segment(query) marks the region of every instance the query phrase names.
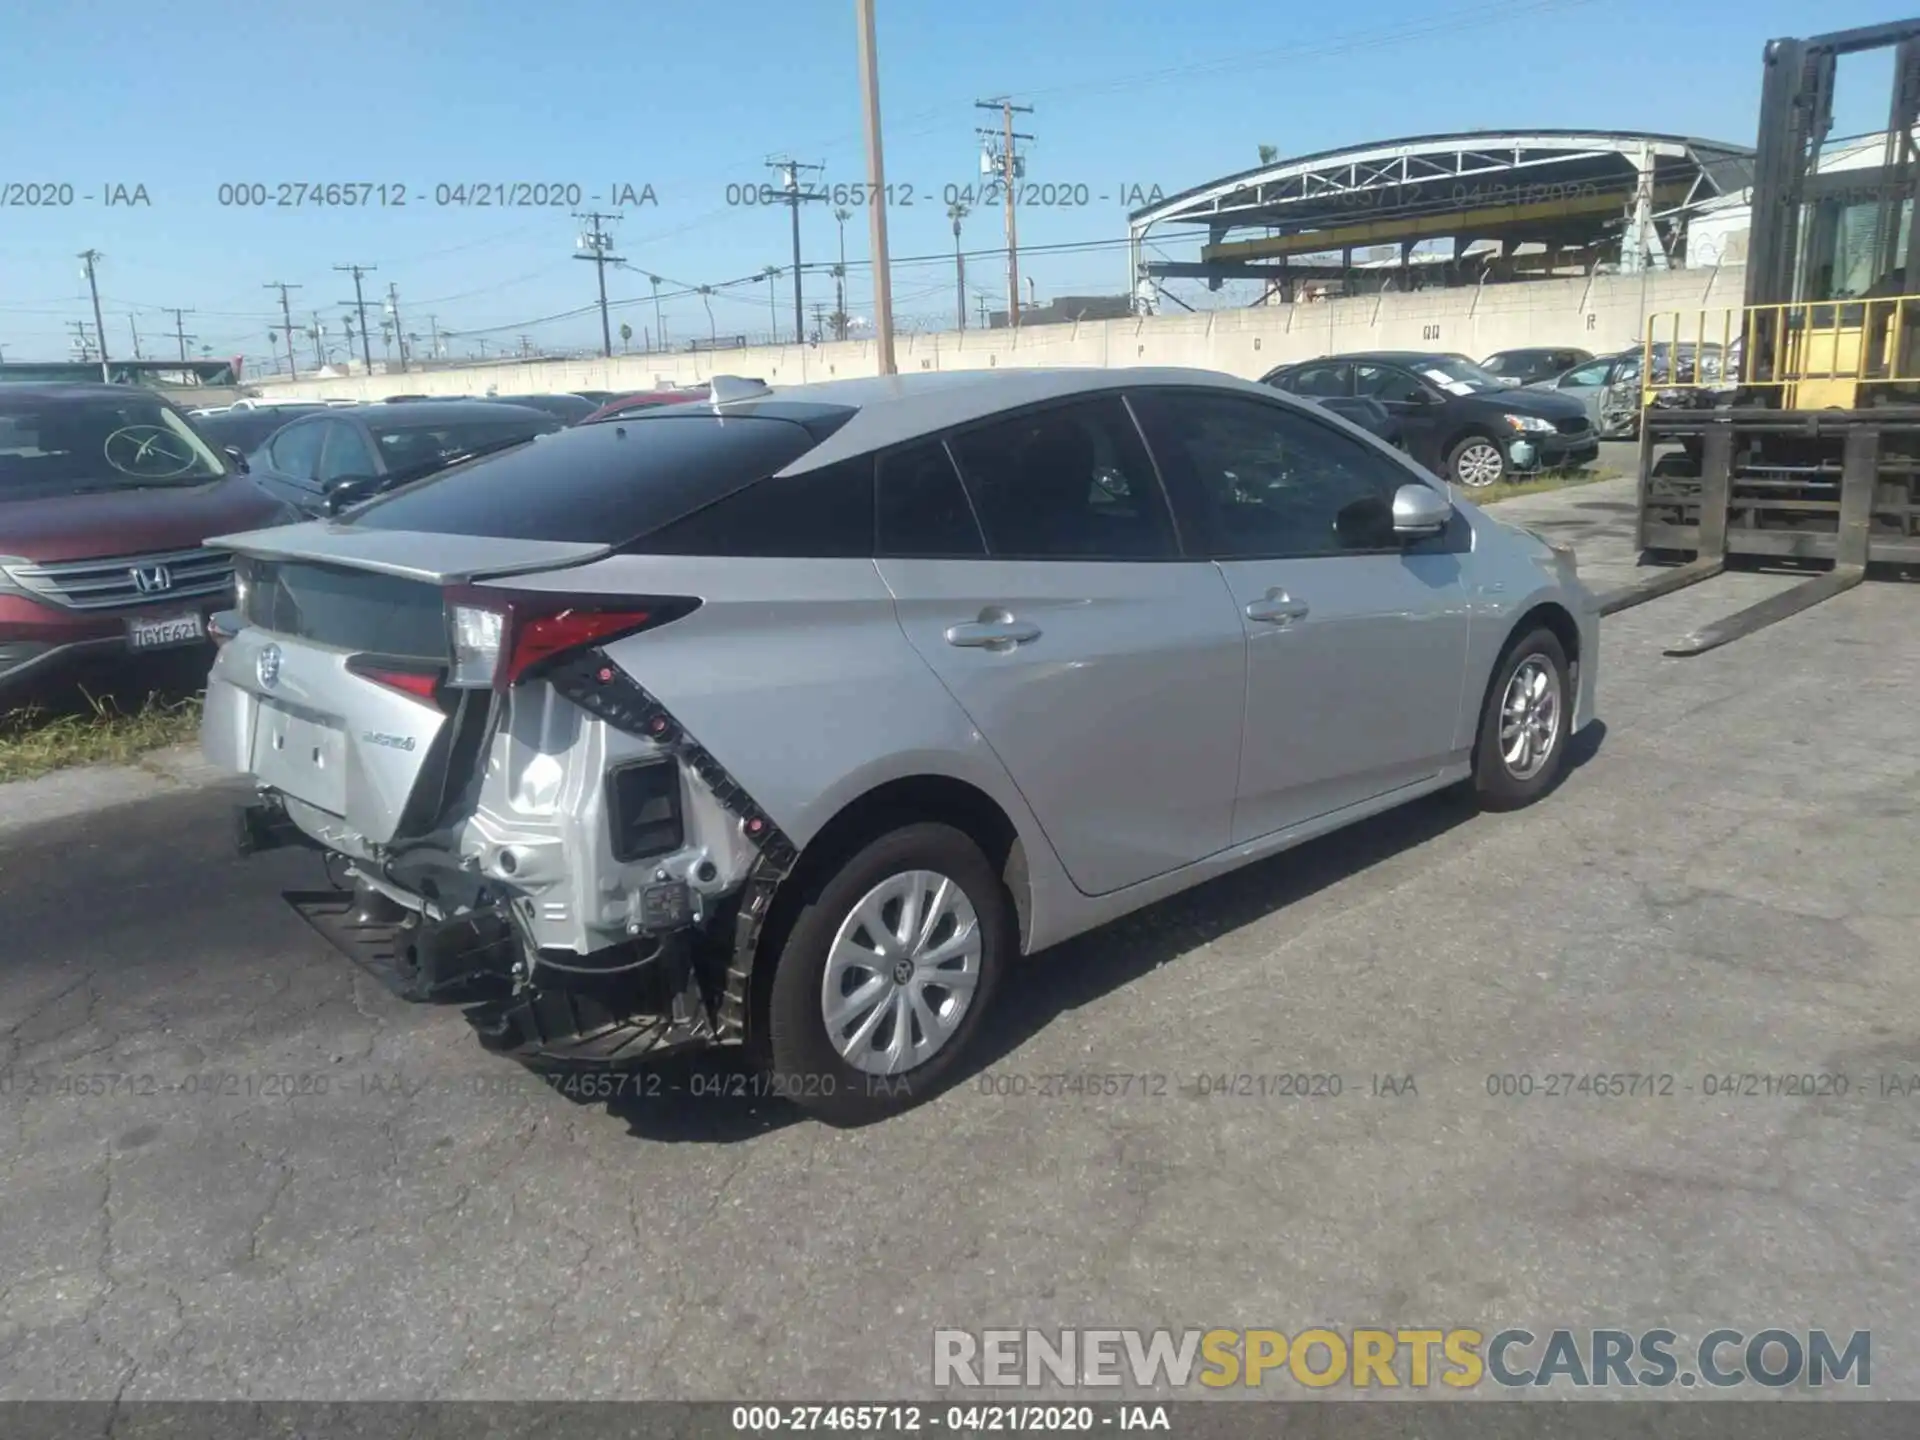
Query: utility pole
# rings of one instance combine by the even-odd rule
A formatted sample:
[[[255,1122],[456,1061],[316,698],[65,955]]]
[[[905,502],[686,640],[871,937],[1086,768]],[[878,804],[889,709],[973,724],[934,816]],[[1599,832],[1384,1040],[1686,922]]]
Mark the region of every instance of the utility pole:
[[[602,222],[622,220],[621,214],[605,215],[598,212],[591,212],[585,215],[576,214],[574,218],[586,221],[590,228],[578,238],[576,258],[595,263],[598,276],[599,303],[603,333],[603,357],[612,358],[612,336],[605,282],[605,268],[610,263],[625,263],[622,258],[612,254],[613,243],[611,235],[603,228]]]
[[[286,343],[290,374],[290,378],[297,379],[297,364],[294,348],[295,327],[292,325],[288,295],[290,290],[302,288],[298,285],[290,285],[285,282],[267,282],[262,288],[279,289],[283,315],[283,324],[278,328],[282,331]],[[269,327],[270,331],[276,327]]]
[[[316,370],[325,368],[326,362],[323,338],[326,332],[317,311],[312,313],[312,324],[309,334],[314,346]]]
[[[82,321],[69,322],[76,333],[73,342],[78,352],[79,359],[82,363],[93,358],[93,347],[86,322]]]
[[[667,348],[667,338],[662,315],[659,291],[661,276],[649,274],[648,278],[653,292],[654,307],[656,312],[656,331],[662,351]],[[652,346],[650,341],[648,348],[651,353]]]
[[[886,195],[878,79],[878,66],[874,0],[856,0],[857,46],[860,73],[869,193],[882,200]],[[874,327],[879,374],[896,374],[891,307],[890,262],[887,241],[887,208],[882,202],[869,205],[871,261],[874,291]]]
[[[956,277],[956,299],[959,329],[964,332],[967,326],[964,255],[960,243],[962,221],[971,212],[965,204],[956,202],[949,205],[947,213],[951,222],[955,243]]]
[[[697,291],[701,298],[709,318],[710,328],[710,348],[717,348],[717,332],[713,315],[710,298],[713,291],[710,285],[700,285]]]
[[[136,317],[130,313],[128,317],[133,346],[133,357],[137,362],[144,359],[141,349]]]
[[[397,284],[390,282],[388,299],[386,308],[391,320],[399,352],[401,373],[406,373],[408,369],[408,352],[405,334],[398,303]]]
[[[769,284],[769,300],[772,331],[771,338],[773,343],[778,344],[778,318],[776,300],[773,282],[778,278],[781,272],[778,267],[768,266],[762,274]]]
[[[813,305],[814,315],[813,343],[818,344],[824,334],[825,326],[824,303],[816,300]]]
[[[989,328],[988,309],[987,298],[983,295],[977,299],[980,323],[980,328],[985,329]]]
[[[184,331],[184,314],[196,312],[175,308],[170,312],[175,315],[176,323],[176,337],[179,349],[179,359],[185,363],[188,359],[187,341],[199,338],[187,335]]]
[[[94,333],[97,341],[103,382],[111,382],[96,277],[96,262],[105,257],[97,250],[89,249],[79,254],[84,263],[84,274],[89,284],[94,315]]]
[[[989,144],[989,153],[997,163],[1006,198],[1006,229],[1008,261],[1009,326],[1018,328],[1020,314],[1016,226],[1016,198],[1018,182],[1025,174],[1024,160],[1017,155],[1016,142],[1033,140],[1034,136],[1016,133],[1013,128],[1013,116],[1017,113],[1033,114],[1033,106],[1015,106],[1007,96],[975,103],[977,108],[1001,111],[1002,130],[983,128],[977,131]],[[999,147],[996,154],[992,148],[996,143]]]
[[[437,324],[437,316],[429,315],[430,335],[430,358],[438,359],[440,352],[440,334]]]
[[[825,195],[804,185],[802,179],[803,172],[821,173],[825,167],[817,164],[802,164],[786,157],[775,157],[767,159],[766,166],[780,174],[783,194],[791,212],[792,260],[795,337],[796,344],[804,342],[804,324],[800,227],[800,207],[803,202],[826,199]]]
[[[352,302],[339,302],[343,305],[352,303],[359,317],[358,333],[360,337],[366,374],[372,376],[369,328],[366,317],[366,310],[362,283],[365,275],[377,272],[377,266],[337,265],[333,267],[336,271],[352,274],[355,286],[356,300]],[[351,328],[348,335],[351,344]]]
[[[851,217],[847,210],[842,208],[834,210],[834,217],[838,225],[839,259],[834,269],[836,290],[835,339],[842,341],[846,340],[848,330],[845,293],[846,261],[845,244],[845,223]]]

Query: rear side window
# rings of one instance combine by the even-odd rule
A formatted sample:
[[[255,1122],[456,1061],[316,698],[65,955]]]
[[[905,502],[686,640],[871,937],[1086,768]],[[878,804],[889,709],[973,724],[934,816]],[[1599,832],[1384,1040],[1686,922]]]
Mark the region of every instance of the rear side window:
[[[983,537],[958,474],[944,445],[936,440],[891,453],[880,460],[878,478],[878,556],[900,558],[976,558],[986,555]]]
[[[872,460],[861,458],[793,476],[775,476],[758,481],[632,543],[629,548],[646,553],[728,557],[871,558],[874,544],[874,488]]]
[[[353,515],[357,527],[622,545],[654,532],[783,469],[824,439],[825,423],[809,427],[781,418],[676,413],[672,406],[648,417],[568,428],[521,447],[437,473],[376,500]]]
[[[325,422],[313,420],[291,424],[274,435],[268,446],[268,460],[272,468],[293,479],[311,482],[317,469],[321,443],[325,433]]]
[[[1148,560],[1178,557],[1171,515],[1149,457],[1122,399],[1112,396],[1033,411],[962,432],[952,438],[951,447],[992,555],[1017,558],[1100,560]]]

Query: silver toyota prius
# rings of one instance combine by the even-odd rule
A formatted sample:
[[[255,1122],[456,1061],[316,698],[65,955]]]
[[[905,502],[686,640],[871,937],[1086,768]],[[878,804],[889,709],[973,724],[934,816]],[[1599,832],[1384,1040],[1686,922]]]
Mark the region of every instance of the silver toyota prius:
[[[311,925],[410,999],[462,1004],[483,1045],[553,1073],[622,1069],[696,1047],[737,1046],[763,1068],[765,1087],[836,1123],[861,1123],[916,1104],[956,1077],[1009,963],[1144,905],[1441,787],[1460,785],[1493,810],[1525,805],[1552,788],[1595,705],[1599,613],[1568,552],[1461,503],[1403,454],[1308,402],[1208,371],[1140,368],[924,374],[779,388],[718,376],[706,400],[581,425],[368,498],[334,518],[211,540],[237,554],[237,607],[222,617],[202,727],[206,755],[258,787],[236,818],[243,852],[296,844],[320,851],[329,883],[288,897]]]

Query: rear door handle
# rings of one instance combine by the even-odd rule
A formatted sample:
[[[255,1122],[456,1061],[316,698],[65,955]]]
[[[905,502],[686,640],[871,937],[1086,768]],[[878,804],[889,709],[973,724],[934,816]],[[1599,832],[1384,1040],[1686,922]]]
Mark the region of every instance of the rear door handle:
[[[1263,598],[1247,603],[1244,612],[1249,620],[1286,625],[1311,613],[1306,602],[1294,600],[1283,589],[1272,589]]]
[[[1039,638],[1042,632],[1039,626],[1018,619],[1006,610],[983,610],[976,621],[953,625],[944,632],[948,644],[963,648],[984,648],[1004,651]]]

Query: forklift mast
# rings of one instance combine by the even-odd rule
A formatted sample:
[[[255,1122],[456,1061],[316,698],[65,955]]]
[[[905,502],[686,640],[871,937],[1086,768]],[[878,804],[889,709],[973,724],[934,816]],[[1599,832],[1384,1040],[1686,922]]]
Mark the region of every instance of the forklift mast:
[[[1765,47],[1743,306],[1710,322],[1704,310],[1696,318],[1693,374],[1683,367],[1685,311],[1649,317],[1643,351],[1637,525],[1643,563],[1692,558],[1603,598],[1602,613],[1615,613],[1711,578],[1735,562],[1795,567],[1828,564],[1826,571],[1673,642],[1668,655],[1703,654],[1860,585],[1872,566],[1920,566],[1920,275],[1908,280],[1911,227],[1920,207],[1920,18],[1803,39],[1776,39]],[[1880,155],[1833,154],[1835,88],[1843,56],[1892,49],[1895,64]],[[1670,364],[1658,375],[1654,336],[1662,321],[1671,321]]]
[[[1745,297],[1748,307],[1853,298],[1868,293],[1901,295],[1908,225],[1920,187],[1920,164],[1916,164],[1914,129],[1920,121],[1920,18],[1804,39],[1777,39],[1767,44],[1755,159]],[[1836,78],[1842,56],[1892,47],[1896,53],[1884,155],[1879,166],[1822,171],[1820,162],[1832,128]]]

